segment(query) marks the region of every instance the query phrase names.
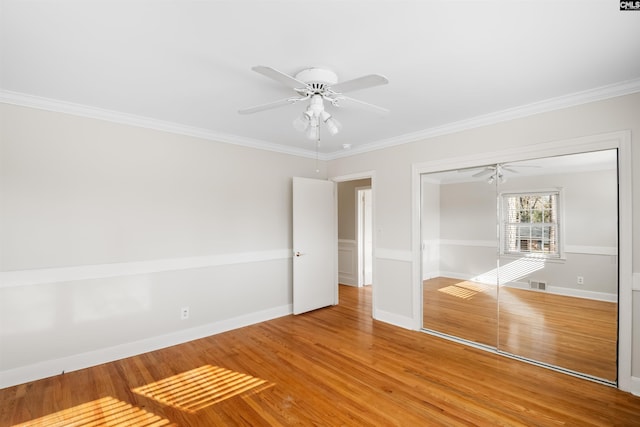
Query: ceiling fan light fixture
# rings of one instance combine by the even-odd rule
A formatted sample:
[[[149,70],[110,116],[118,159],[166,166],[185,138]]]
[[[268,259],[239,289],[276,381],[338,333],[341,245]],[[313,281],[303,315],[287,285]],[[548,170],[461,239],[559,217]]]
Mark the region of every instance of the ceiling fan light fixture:
[[[312,96],[309,102],[309,106],[307,109],[308,113],[313,115],[320,116],[323,112],[324,114],[324,106],[323,99],[321,95],[316,94]]]
[[[317,124],[318,123],[314,124],[311,124],[305,132],[308,139],[313,140],[317,140],[319,137],[319,128]]]
[[[306,132],[310,125],[310,117],[306,111],[305,111],[295,118],[292,123],[294,128],[300,132]]]
[[[327,127],[329,133],[333,136],[340,132],[342,128],[341,123],[334,118],[327,112],[323,110],[321,114],[321,118]]]
[[[332,136],[335,135],[341,131],[342,127],[341,123],[332,117],[330,115],[329,118],[325,120],[325,123],[329,132]]]
[[[507,180],[505,176],[501,173],[494,173],[487,179],[487,183],[489,184],[493,184],[496,180],[497,179],[499,184],[505,183]]]

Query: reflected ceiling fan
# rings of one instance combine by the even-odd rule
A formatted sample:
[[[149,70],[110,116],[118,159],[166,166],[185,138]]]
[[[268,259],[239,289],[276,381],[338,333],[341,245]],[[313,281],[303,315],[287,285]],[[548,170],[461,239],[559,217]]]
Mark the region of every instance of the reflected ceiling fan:
[[[503,164],[489,165],[485,167],[479,168],[473,168],[464,170],[460,170],[457,172],[462,172],[481,169],[480,171],[472,175],[473,178],[487,177],[487,182],[490,184],[497,180],[502,183],[502,182],[506,182],[505,172],[508,172],[516,174],[521,173],[515,168],[540,168],[536,165],[525,165],[511,164],[505,163]]]
[[[239,114],[250,114],[301,102],[308,101],[307,107],[303,113],[294,119],[293,124],[296,129],[305,133],[308,138],[314,140],[319,140],[319,127],[321,123],[325,124],[330,134],[335,136],[343,126],[324,109],[325,101],[336,107],[341,107],[343,101],[372,112],[382,114],[389,113],[387,109],[343,95],[346,93],[377,86],[387,84],[389,79],[379,74],[372,74],[338,83],[337,75],[332,71],[324,68],[310,68],[302,70],[294,76],[289,75],[270,67],[264,66],[253,66],[252,70],[276,81],[292,89],[297,95],[268,103],[240,109]]]

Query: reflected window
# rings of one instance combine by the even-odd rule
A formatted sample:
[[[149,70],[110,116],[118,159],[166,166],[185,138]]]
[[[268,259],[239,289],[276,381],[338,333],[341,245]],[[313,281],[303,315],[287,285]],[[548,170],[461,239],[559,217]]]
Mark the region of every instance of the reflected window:
[[[560,190],[529,193],[505,193],[501,195],[503,209],[502,213],[503,233],[502,250],[503,254],[524,255],[534,255],[555,258],[560,258],[560,226],[559,222]]]

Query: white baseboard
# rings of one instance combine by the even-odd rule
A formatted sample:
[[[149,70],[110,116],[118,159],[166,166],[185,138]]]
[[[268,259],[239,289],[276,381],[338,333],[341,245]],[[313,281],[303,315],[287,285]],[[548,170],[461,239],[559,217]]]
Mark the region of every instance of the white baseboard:
[[[613,294],[601,292],[597,292],[578,289],[549,286],[548,288],[548,292],[554,294],[566,296],[582,298],[610,302],[618,302],[618,294]]]
[[[609,302],[617,302],[618,298],[617,294],[591,291],[579,289],[554,286],[548,286],[545,292],[556,295],[574,297]],[[510,288],[522,289],[527,290],[531,290],[528,282],[509,282],[506,286]]]
[[[557,295],[575,297],[610,302],[617,302],[618,298],[617,294],[612,294],[608,293],[591,291],[579,289],[556,286],[549,286],[546,291],[551,294]],[[462,273],[441,271],[439,272],[429,272],[430,278],[435,277],[447,277],[462,280],[472,280],[472,278],[477,276]],[[511,288],[530,290],[528,282],[510,282],[505,286]],[[483,283],[489,285],[496,283]]]
[[[415,322],[413,318],[404,316],[389,312],[378,309],[375,312],[375,320],[377,320],[397,326],[406,329],[414,330],[416,328],[414,326]]]
[[[339,276],[338,280],[339,284],[356,287],[358,287],[357,280],[358,279],[356,279],[350,275],[339,274]]]
[[[339,284],[342,285],[353,287],[360,287],[357,284],[345,283],[341,281],[339,281]]]
[[[632,394],[636,396],[640,396],[640,377],[631,377],[631,388],[630,390]]]
[[[441,273],[438,271],[424,271],[423,274],[423,281],[438,277],[442,277]]]
[[[285,305],[216,322],[155,337],[66,357],[42,362],[0,372],[0,388],[4,388],[57,375],[66,372],[70,372],[110,362],[187,342],[284,316],[292,314],[292,305]]]

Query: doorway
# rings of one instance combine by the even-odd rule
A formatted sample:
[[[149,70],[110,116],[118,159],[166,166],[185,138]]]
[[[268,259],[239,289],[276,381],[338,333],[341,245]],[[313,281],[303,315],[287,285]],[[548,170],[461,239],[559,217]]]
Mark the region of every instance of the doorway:
[[[375,204],[375,171],[370,171],[349,175],[334,177],[330,179],[337,183],[338,251],[338,280],[341,285],[360,287],[362,295],[366,295],[366,303],[371,309],[371,316],[376,318],[376,295],[375,283],[376,279],[375,266]]]

